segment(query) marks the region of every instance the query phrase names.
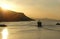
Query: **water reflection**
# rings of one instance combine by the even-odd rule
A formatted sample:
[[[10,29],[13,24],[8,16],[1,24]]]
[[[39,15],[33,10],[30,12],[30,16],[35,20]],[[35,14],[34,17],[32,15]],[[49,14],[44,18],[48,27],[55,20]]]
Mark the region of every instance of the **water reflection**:
[[[8,35],[8,29],[6,28],[4,28],[1,33],[2,33],[2,39],[7,39]]]

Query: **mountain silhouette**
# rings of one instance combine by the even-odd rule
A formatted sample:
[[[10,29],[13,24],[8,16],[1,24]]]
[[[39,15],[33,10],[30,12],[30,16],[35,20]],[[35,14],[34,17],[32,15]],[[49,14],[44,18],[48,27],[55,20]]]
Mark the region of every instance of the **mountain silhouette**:
[[[20,12],[11,11],[9,10],[3,11],[1,7],[0,8],[0,22],[4,22],[17,21],[31,21],[35,19],[32,19],[26,16],[24,13]]]

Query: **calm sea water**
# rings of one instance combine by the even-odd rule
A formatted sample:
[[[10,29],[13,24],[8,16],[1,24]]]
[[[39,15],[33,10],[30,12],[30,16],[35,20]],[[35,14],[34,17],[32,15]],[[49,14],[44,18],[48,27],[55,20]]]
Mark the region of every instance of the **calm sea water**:
[[[60,25],[55,25],[55,22],[53,22],[49,24],[49,23],[47,23],[45,24],[45,23],[43,23],[43,27],[39,28],[37,27],[37,22],[36,21],[27,21],[27,22],[1,22],[0,24],[6,24],[7,25],[7,27],[0,27],[0,39],[60,39]],[[48,24],[48,25],[47,24]]]

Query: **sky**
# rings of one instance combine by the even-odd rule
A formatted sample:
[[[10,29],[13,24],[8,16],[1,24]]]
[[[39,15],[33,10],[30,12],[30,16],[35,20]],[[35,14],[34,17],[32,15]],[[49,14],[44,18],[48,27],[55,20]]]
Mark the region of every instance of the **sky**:
[[[3,3],[9,5],[11,8],[8,9],[18,12],[22,12],[28,16],[28,17],[35,18],[47,18],[60,20],[60,0],[0,0],[0,4]]]

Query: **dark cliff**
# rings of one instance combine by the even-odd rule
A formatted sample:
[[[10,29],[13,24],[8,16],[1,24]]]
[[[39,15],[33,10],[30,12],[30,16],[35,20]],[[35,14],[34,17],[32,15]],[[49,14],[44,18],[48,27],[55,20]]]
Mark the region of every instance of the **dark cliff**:
[[[16,21],[31,21],[35,19],[32,19],[26,16],[24,13],[20,12],[16,12],[8,10],[4,11],[0,8],[0,22],[5,22]]]

